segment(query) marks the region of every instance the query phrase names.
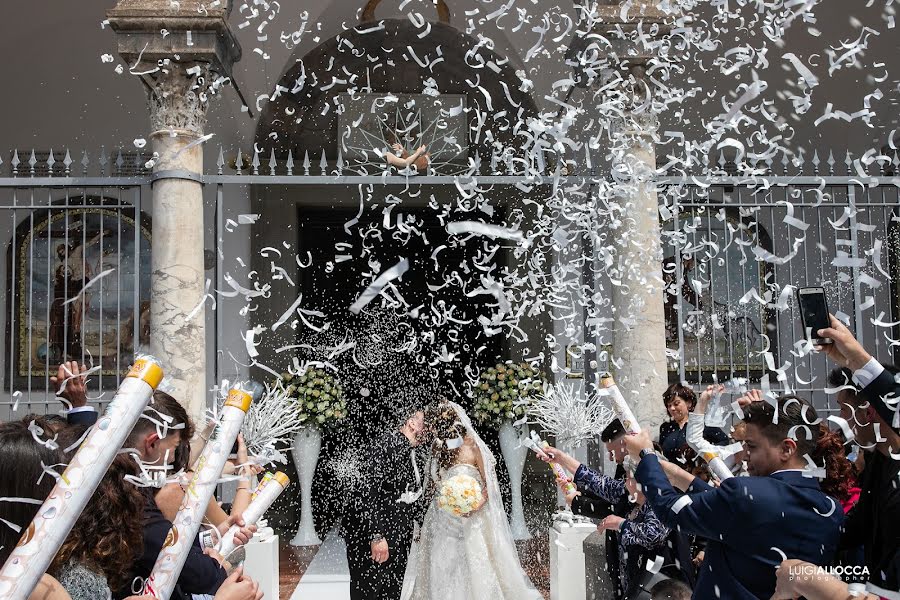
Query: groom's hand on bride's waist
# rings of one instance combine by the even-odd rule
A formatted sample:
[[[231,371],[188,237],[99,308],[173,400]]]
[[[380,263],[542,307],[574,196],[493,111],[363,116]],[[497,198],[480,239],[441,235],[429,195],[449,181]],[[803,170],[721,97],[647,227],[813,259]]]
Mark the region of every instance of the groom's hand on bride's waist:
[[[379,540],[371,542],[371,556],[372,560],[380,564],[386,562],[389,558],[390,555],[387,541],[383,537]]]

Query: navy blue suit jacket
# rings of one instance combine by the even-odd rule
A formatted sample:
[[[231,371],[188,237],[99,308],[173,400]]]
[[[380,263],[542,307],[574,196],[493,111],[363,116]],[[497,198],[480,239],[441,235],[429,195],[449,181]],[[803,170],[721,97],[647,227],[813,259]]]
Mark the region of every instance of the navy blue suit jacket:
[[[66,416],[68,425],[78,425],[90,427],[96,423],[99,415],[97,411],[79,411],[77,412],[68,412]]]
[[[691,489],[697,492],[684,494],[671,486],[655,455],[649,455],[637,466],[636,477],[653,509],[664,523],[683,532],[707,538],[708,542],[693,598],[722,600],[768,598],[775,592],[775,571],[785,557],[800,559],[819,565],[831,565],[839,540],[844,517],[841,505],[820,491],[817,479],[805,477],[798,471],[779,472],[766,477],[735,477],[725,480],[718,489],[695,480]]]

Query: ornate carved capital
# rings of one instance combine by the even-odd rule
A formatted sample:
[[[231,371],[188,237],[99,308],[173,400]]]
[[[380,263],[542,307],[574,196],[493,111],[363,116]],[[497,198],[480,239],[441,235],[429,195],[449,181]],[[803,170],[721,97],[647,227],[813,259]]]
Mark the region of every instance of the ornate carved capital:
[[[148,86],[148,100],[150,107],[152,131],[177,130],[186,130],[200,137],[204,134],[207,118],[207,110],[209,102],[211,79],[215,79],[216,75],[205,63],[172,64],[145,79]]]

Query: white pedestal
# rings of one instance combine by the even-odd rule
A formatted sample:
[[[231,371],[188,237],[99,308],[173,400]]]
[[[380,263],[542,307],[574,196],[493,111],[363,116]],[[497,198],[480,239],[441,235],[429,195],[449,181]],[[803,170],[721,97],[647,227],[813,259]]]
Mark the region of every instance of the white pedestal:
[[[276,534],[263,541],[259,541],[255,538],[245,546],[246,556],[244,567],[245,573],[255,581],[259,583],[260,590],[264,592],[264,598],[279,599],[280,574],[279,569],[279,538]]]
[[[518,429],[509,421],[505,421],[499,431],[499,440],[502,454],[508,470],[510,478],[511,499],[510,528],[514,540],[527,540],[531,538],[525,521],[522,498],[522,481],[524,466],[527,457],[528,447],[521,443],[521,439],[528,436],[528,429],[527,424]]]
[[[314,557],[293,594],[290,600],[350,600],[350,578],[349,565],[346,552],[346,544],[335,528],[330,531]]]
[[[550,600],[580,600],[586,598],[585,569],[585,556],[583,550],[583,540],[596,530],[596,525],[589,523],[576,523],[572,525],[559,521],[554,523],[550,530]]]
[[[312,546],[322,544],[316,533],[312,510],[311,487],[322,444],[322,433],[317,427],[307,427],[297,433],[293,439],[292,452],[301,488],[301,521],[299,529],[290,543],[295,546]]]

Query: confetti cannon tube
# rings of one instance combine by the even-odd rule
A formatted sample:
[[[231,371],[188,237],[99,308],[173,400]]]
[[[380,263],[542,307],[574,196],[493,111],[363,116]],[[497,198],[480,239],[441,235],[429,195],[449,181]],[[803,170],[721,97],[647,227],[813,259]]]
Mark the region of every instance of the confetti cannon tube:
[[[632,411],[615,382],[612,376],[606,376],[601,379],[600,386],[608,393],[612,403],[613,410],[621,422],[626,432],[634,434],[640,433],[641,429]]]
[[[253,401],[261,396],[264,387],[255,382],[250,382],[241,389],[237,387],[230,390],[218,422],[194,467],[194,475],[188,485],[180,508],[144,588],[143,592],[161,600],[169,600],[182,570],[193,541],[198,534],[208,504],[213,494],[234,442],[239,434],[244,419]]]
[[[720,455],[720,448],[706,441],[703,437],[703,433],[705,422],[705,415],[702,413],[690,413],[685,431],[687,444],[707,462],[710,471],[721,481],[729,478],[733,476],[731,472]]]
[[[531,431],[530,437],[522,441],[539,455],[549,458],[549,456],[544,449],[551,447],[549,443],[541,439],[537,432]],[[557,480],[567,482],[564,488],[566,496],[567,495],[576,491],[576,486],[570,481],[568,481],[568,476],[565,470],[557,463],[552,461],[548,463],[556,476]]]
[[[27,529],[0,572],[0,598],[7,600],[26,600],[43,575],[79,517],[151,398],[153,391],[163,378],[163,372],[155,358],[144,356],[137,359],[103,414],[92,428]]]
[[[283,472],[276,472],[275,474],[267,473],[256,488],[251,498],[251,502],[243,514],[243,518],[247,526],[255,524],[264,514],[290,483],[289,479]],[[235,548],[234,537],[240,528],[234,524],[223,536],[219,551],[222,556],[227,557]]]
[[[566,471],[556,462],[550,462],[549,465],[557,477],[561,481],[567,481],[564,487],[566,496],[576,491],[576,487],[573,482],[569,481]],[[549,443],[542,441],[542,450],[550,447]]]
[[[733,474],[724,461],[717,452],[705,452],[701,454],[708,464],[709,470],[721,481],[731,478]]]

